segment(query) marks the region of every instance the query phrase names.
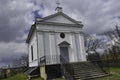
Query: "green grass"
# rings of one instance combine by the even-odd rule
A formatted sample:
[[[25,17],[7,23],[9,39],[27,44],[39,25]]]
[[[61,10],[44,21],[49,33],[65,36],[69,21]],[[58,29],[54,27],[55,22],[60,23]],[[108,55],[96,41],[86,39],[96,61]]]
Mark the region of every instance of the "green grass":
[[[35,78],[31,80],[45,80],[39,77]]]
[[[106,77],[94,79],[91,80],[120,80],[120,68],[110,68],[109,70],[112,75]],[[18,73],[20,74],[17,74],[11,77],[4,79],[1,80],[27,80],[27,77],[22,73]],[[44,80],[39,77],[37,78],[31,79],[34,80]],[[57,80],[65,80],[61,78],[57,78],[59,79],[54,79]]]
[[[13,76],[2,80],[27,80],[27,78],[24,74],[20,73],[18,74],[17,74],[14,76]]]
[[[28,79],[27,76],[26,76],[22,73],[18,73],[20,74],[17,74],[11,77],[5,78],[7,79],[1,79],[4,80],[27,80]],[[40,78],[40,77],[38,78],[31,79],[34,80],[44,80]]]
[[[7,79],[1,79],[4,80],[27,80],[28,79],[27,76],[26,76],[22,73],[18,73],[20,74],[17,74],[11,77],[5,78]],[[34,78],[30,80],[44,80],[42,78],[38,77]],[[61,78],[57,78],[59,79],[54,79],[57,80],[65,80]]]
[[[109,71],[111,75],[106,77],[95,79],[93,80],[120,80],[120,68],[110,68]]]

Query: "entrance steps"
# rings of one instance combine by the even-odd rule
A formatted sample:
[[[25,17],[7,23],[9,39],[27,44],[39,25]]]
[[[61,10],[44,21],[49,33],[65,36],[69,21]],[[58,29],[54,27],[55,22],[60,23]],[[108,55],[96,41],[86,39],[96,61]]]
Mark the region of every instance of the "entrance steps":
[[[108,76],[108,74],[100,68],[97,64],[92,64],[94,63],[87,61],[88,62],[83,62],[71,63],[67,63],[71,66],[72,66],[73,70],[73,74],[72,77],[73,75],[73,80],[89,80],[95,78],[101,77]],[[68,70],[68,72],[69,72],[69,71]]]

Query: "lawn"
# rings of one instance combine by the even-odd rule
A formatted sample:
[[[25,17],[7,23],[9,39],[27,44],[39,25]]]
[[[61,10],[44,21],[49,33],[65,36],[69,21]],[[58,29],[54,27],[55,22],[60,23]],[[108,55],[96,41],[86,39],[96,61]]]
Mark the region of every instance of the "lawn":
[[[109,70],[112,75],[110,76],[105,77],[96,79],[91,79],[94,80],[120,80],[120,68],[110,68]],[[1,80],[27,80],[27,77],[22,73],[18,73],[20,74],[17,74],[14,76],[4,79]],[[35,79],[31,79],[34,80],[44,80],[40,78],[33,78]],[[54,79],[57,80],[65,80],[63,79],[59,78],[61,79]]]
[[[109,70],[111,75],[110,76],[101,78],[95,79],[93,80],[120,80],[120,68],[110,68]]]
[[[4,79],[1,80],[27,80],[27,78],[24,74],[20,73],[18,74],[17,74],[14,76]]]
[[[27,77],[22,73],[18,73],[20,74],[17,74],[14,76],[4,79],[1,80],[27,80]],[[34,80],[43,80],[43,79],[39,77],[37,78],[31,79]],[[57,80],[64,80],[60,78],[58,79],[54,79]]]
[[[20,74],[17,74],[14,76],[4,79],[1,80],[27,80],[27,77],[22,73],[18,73]],[[34,80],[44,80],[40,78],[33,78],[35,79],[31,79]]]

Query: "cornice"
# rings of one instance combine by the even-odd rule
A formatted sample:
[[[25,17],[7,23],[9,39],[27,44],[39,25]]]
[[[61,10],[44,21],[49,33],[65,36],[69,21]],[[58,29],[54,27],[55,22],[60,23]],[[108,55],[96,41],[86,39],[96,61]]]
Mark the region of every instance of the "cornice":
[[[44,25],[48,25],[61,26],[66,26],[73,27],[77,27],[82,28],[83,26],[83,24],[73,24],[61,23],[49,22],[36,22],[36,25],[40,25],[38,24]]]

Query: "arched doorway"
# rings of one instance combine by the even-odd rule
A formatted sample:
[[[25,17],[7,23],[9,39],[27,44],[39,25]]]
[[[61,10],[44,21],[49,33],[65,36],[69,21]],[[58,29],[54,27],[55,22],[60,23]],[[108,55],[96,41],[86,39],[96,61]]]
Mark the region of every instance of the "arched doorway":
[[[69,62],[69,45],[71,45],[67,42],[65,41],[59,44],[60,50],[60,56],[63,61],[68,62]]]

